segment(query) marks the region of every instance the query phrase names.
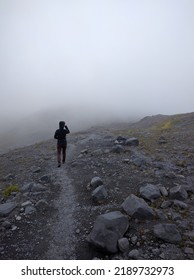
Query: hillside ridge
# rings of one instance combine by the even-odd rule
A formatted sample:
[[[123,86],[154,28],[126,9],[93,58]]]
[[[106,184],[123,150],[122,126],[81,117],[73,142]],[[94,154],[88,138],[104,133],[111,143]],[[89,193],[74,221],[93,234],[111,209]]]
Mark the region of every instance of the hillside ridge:
[[[194,136],[194,113],[164,117],[159,116],[151,117],[151,121],[145,118],[135,124],[116,124],[109,127],[93,127],[83,132],[71,133],[68,137],[67,162],[61,168],[57,168],[56,151],[56,141],[52,139],[14,150],[0,155],[0,259],[7,259],[138,259],[194,259],[194,224],[193,220],[194,210],[194,150],[193,146]],[[101,230],[101,226],[98,225],[97,216],[112,213],[111,220],[115,211],[127,216],[129,221],[129,227],[123,236],[118,237],[119,243],[106,249],[106,230],[102,240],[93,239],[94,230]],[[145,215],[144,209],[134,215],[127,213],[123,203],[135,196],[136,200],[141,199],[154,211],[154,218],[141,220],[141,215]],[[102,183],[98,186],[102,191],[99,199],[96,188],[91,181],[96,177],[100,178]],[[159,231],[160,227],[167,228],[166,224],[170,224],[170,241]],[[158,194],[157,198],[149,198],[149,187]],[[100,248],[95,244],[101,244]]]

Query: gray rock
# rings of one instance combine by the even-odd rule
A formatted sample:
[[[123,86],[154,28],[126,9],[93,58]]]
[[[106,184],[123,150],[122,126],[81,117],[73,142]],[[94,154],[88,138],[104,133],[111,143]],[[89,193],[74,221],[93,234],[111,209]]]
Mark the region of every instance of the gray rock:
[[[94,150],[92,153],[92,155],[101,155],[103,153],[102,149],[96,149],[98,150]]]
[[[119,239],[118,242],[118,247],[121,252],[128,252],[129,250],[129,243],[128,239],[123,237],[124,238]]]
[[[132,244],[135,245],[137,243],[138,237],[137,236],[133,236],[131,239]]]
[[[122,162],[127,164],[130,163],[130,159],[123,159]]]
[[[102,202],[107,198],[108,194],[106,188],[102,185],[98,186],[92,193],[92,198],[95,202],[100,203]]]
[[[111,150],[111,152],[116,153],[123,153],[125,150],[123,146],[118,144],[116,144],[116,146],[115,144]]]
[[[176,177],[176,173],[173,171],[167,171],[166,173],[165,171],[165,175],[164,173],[165,177],[166,177],[170,179],[175,179]]]
[[[194,194],[194,186],[192,185],[188,185],[184,186],[184,187],[187,192],[192,193]]]
[[[185,230],[189,228],[189,221],[187,220],[179,220],[177,221],[178,227],[179,228],[182,230]]]
[[[146,185],[141,187],[139,191],[140,192],[140,196],[150,201],[152,201],[160,197],[161,197],[161,195],[160,191],[158,187],[152,184],[148,184]]]
[[[128,196],[122,204],[121,206],[126,213],[133,218],[142,219],[151,219],[155,217],[155,214],[153,210],[142,198],[138,198],[138,197],[132,194],[129,196]]]
[[[21,207],[25,207],[24,208],[30,205],[32,205],[32,202],[30,201],[26,201],[25,203],[24,201],[21,205]]]
[[[171,215],[171,219],[174,221],[182,220],[182,217],[179,213],[172,211]]]
[[[166,188],[163,186],[159,186],[159,189],[162,195],[163,196],[167,197],[168,196],[168,192]]]
[[[183,202],[178,200],[174,200],[173,203],[173,205],[179,208],[184,209],[188,208],[188,204],[187,204]]]
[[[15,217],[17,221],[20,221],[22,219],[21,216],[18,215]]]
[[[133,137],[131,138],[126,139],[125,144],[125,145],[130,146],[138,146],[139,144],[139,140],[137,138]]]
[[[32,171],[34,173],[40,173],[41,172],[41,168],[39,167],[34,167]]]
[[[11,227],[11,223],[8,221],[4,221],[2,224],[2,226],[6,229],[12,228]]]
[[[152,251],[153,255],[157,256],[160,255],[161,251],[159,248],[153,248]]]
[[[3,181],[9,181],[14,179],[15,177],[16,176],[11,173],[9,173],[9,174],[3,177]]]
[[[17,204],[13,202],[6,202],[8,203],[0,204],[0,217],[7,216],[17,207]]]
[[[131,160],[131,161],[135,166],[140,167],[146,164],[146,160],[144,156],[141,156],[140,155],[133,157]]]
[[[154,226],[154,235],[159,238],[167,242],[172,243],[177,243],[181,241],[182,239],[180,234],[178,230],[177,229],[176,225],[167,223],[163,224],[158,224]]]
[[[194,252],[192,248],[188,247],[187,246],[184,250],[184,253],[187,254],[193,254]]]
[[[103,185],[103,182],[101,178],[99,177],[93,177],[90,183],[90,184],[93,188],[97,188],[98,186]]]
[[[172,204],[172,201],[168,200],[167,201],[163,201],[160,207],[163,209],[169,208]]]
[[[88,149],[83,149],[81,152],[81,154],[88,154]]]
[[[49,206],[46,200],[42,199],[38,201],[35,205],[35,206],[37,209],[43,211],[41,210],[46,210]]]
[[[31,183],[24,184],[21,189],[21,192],[38,192],[44,191],[47,189],[40,184],[36,184],[38,183],[31,182]]]
[[[165,212],[158,209],[155,209],[156,213],[158,218],[163,221],[167,221],[168,219],[167,215],[164,213]]]
[[[139,250],[135,249],[134,249],[130,251],[128,255],[129,259],[133,259],[138,260],[140,255],[140,254]]]
[[[45,183],[49,183],[51,180],[51,176],[49,175],[44,175],[40,178],[40,182]]]
[[[158,144],[162,145],[160,144],[166,144],[167,142],[166,138],[163,136],[161,136],[158,141]]]
[[[113,143],[118,144],[124,145],[126,141],[126,138],[121,136],[118,136],[115,142]]]
[[[182,186],[178,185],[179,186],[176,186],[170,189],[169,195],[171,199],[184,200],[188,198],[188,194],[186,190]]]
[[[188,238],[192,241],[194,241],[194,231],[186,231],[184,234],[185,238],[186,236],[188,240]]]
[[[28,215],[34,213],[36,210],[36,208],[30,205],[28,205],[25,209],[25,215]]]
[[[129,224],[128,218],[125,214],[124,216],[120,211],[116,211],[108,213],[98,216],[94,224],[94,226],[92,230],[87,239],[88,242],[92,245],[106,252],[112,253],[116,253],[118,251],[118,247],[117,244],[119,239],[123,237],[124,234],[128,228]]]

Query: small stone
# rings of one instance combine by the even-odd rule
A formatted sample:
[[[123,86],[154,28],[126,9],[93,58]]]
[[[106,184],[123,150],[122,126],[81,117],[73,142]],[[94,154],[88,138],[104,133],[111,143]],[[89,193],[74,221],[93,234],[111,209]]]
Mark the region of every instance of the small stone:
[[[76,232],[78,235],[80,233],[80,229],[77,229]]]
[[[165,254],[163,252],[158,256],[162,259],[165,259]]]
[[[90,184],[93,188],[97,188],[98,186],[103,185],[103,182],[101,178],[99,177],[93,177],[90,183]]]
[[[119,249],[121,252],[125,252],[129,251],[129,243],[127,238],[122,238],[118,240],[118,245]]]
[[[16,216],[16,220],[19,221],[21,220],[21,216]]]
[[[11,230],[14,231],[17,229],[17,226],[12,226]]]
[[[46,200],[42,199],[38,201],[35,206],[37,207],[35,208],[37,208],[42,211],[42,210],[46,210],[49,206],[49,205]]]
[[[137,241],[138,237],[137,239],[137,236],[133,236],[131,239],[132,244],[135,245]]]
[[[31,214],[35,212],[36,211],[35,207],[29,205],[29,207],[28,205],[25,209],[25,215]]]
[[[136,259],[137,260],[139,258],[140,254],[138,250],[137,249],[133,249],[135,250],[130,251],[128,255],[129,258],[132,259]]]
[[[156,256],[160,254],[160,249],[156,248],[154,249],[152,249],[153,256],[154,254]]]
[[[165,209],[171,206],[172,204],[172,202],[168,200],[169,201],[163,201],[160,207],[163,209]]]
[[[183,202],[178,200],[174,200],[173,202],[174,206],[178,207],[179,208],[184,209],[188,208],[188,205],[187,204]]]
[[[34,169],[32,172],[35,173],[40,173],[41,172],[41,168],[39,167],[35,168]]]
[[[184,253],[187,254],[193,254],[194,252],[192,248],[188,247],[187,246],[184,250]]]
[[[128,164],[130,161],[130,159],[125,159],[121,162]]]
[[[171,199],[180,200],[184,200],[188,198],[188,194],[184,187],[183,187],[179,185],[174,187],[173,186],[170,190],[170,193],[169,194]]]
[[[51,179],[51,176],[49,175],[45,175],[41,177],[40,180],[42,183],[49,183]]]
[[[13,179],[16,177],[11,173],[9,173],[9,174],[4,177],[3,176],[3,181],[8,181]]]
[[[163,186],[159,186],[159,189],[162,195],[163,196],[167,197],[168,196],[168,192],[166,188]]]
[[[7,229],[11,228],[11,223],[8,221],[4,221],[2,224],[3,227]]]
[[[27,201],[23,203],[22,202],[21,207],[25,207],[24,208],[30,205],[32,205],[32,202],[31,201]]]
[[[81,154],[88,154],[88,149],[85,149],[81,151]]]

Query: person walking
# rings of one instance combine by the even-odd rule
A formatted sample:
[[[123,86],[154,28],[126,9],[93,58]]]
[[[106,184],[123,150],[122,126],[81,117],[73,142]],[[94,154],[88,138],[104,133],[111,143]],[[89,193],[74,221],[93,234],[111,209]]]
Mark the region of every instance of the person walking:
[[[67,144],[66,135],[70,133],[70,132],[67,126],[64,121],[60,121],[59,124],[59,129],[56,130],[54,136],[55,139],[57,139],[57,153],[58,167],[62,166],[61,165],[61,159],[63,164],[64,164],[66,159],[66,152]]]

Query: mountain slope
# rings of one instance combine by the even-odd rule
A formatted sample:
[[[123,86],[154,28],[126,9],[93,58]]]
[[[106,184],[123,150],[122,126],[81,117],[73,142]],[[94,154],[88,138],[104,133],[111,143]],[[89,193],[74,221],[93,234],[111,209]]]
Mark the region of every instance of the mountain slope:
[[[51,140],[15,150],[0,156],[0,213],[1,259],[90,259],[95,257],[105,259],[129,259],[129,253],[135,248],[138,252],[138,258],[149,259],[194,259],[193,244],[194,224],[193,220],[194,210],[194,150],[193,146],[194,134],[193,113],[181,115],[160,117],[151,117],[151,122],[148,118],[132,125],[117,125],[109,127],[93,127],[87,131],[68,135],[67,163],[61,168],[57,168],[56,159],[56,145],[55,140]],[[162,195],[157,199],[152,201],[145,200],[154,210],[158,218],[149,221],[130,218],[130,226],[125,235],[129,243],[128,252],[123,254],[120,250],[115,254],[99,251],[87,243],[87,236],[91,231],[98,215],[117,210],[122,211],[121,204],[131,193],[140,198],[140,188],[151,184],[166,191],[168,196]],[[181,236],[181,242],[175,244],[156,237],[153,230],[156,224],[169,223],[175,225]],[[108,192],[108,197],[100,203],[95,202],[92,197],[93,188],[90,184],[92,177],[100,176]],[[139,138],[139,146],[128,146],[121,143],[120,152],[116,152],[115,148],[118,144],[114,143],[118,136],[125,138],[135,137]],[[187,197],[183,199],[171,197],[171,190],[177,186],[181,186],[187,192]],[[1,206],[8,203],[15,204],[15,208],[7,214],[2,215]],[[4,191],[10,186],[17,186],[19,191],[15,191],[6,197]]]

